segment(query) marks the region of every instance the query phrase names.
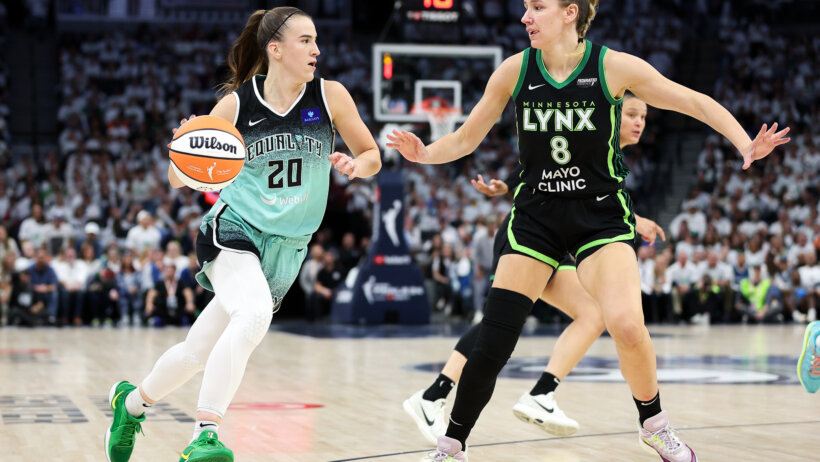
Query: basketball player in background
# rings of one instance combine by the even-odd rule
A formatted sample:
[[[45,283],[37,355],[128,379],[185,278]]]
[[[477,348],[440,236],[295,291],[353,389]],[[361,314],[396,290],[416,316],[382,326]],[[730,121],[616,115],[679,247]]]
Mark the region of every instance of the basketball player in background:
[[[622,116],[622,97],[628,89],[651,106],[673,110],[697,118],[727,137],[743,156],[743,169],[769,154],[775,147],[788,142],[787,131],[764,125],[753,141],[731,114],[713,99],[668,80],[644,60],[625,53],[612,51],[583,39],[596,12],[598,0],[525,0],[523,19],[532,46],[504,61],[490,78],[483,96],[460,129],[427,146],[408,131],[394,131],[388,143],[410,161],[433,164],[450,162],[472,152],[498,119],[510,98],[515,102],[522,176],[515,193],[508,230],[509,245],[503,250],[487,300],[481,330],[463,371],[446,435],[440,438],[431,459],[438,462],[466,460],[466,440],[493,391],[498,374],[511,355],[535,299],[539,297],[563,255],[569,252],[576,257],[578,279],[602,310],[607,329],[616,344],[622,374],[629,385],[639,414],[639,437],[643,447],[669,462],[696,462],[694,451],[679,438],[660,402],[654,347],[643,321],[638,263],[633,246],[635,221],[629,196],[622,189],[628,172],[615,136]]]
[[[578,423],[567,416],[558,406],[554,394],[559,384],[581,359],[589,348],[605,329],[603,316],[596,302],[584,289],[578,280],[574,258],[568,253],[561,261],[540,297],[545,302],[556,307],[573,319],[557,339],[548,363],[543,373],[530,392],[522,395],[513,408],[514,415],[524,422],[532,423],[548,433],[558,436],[573,435],[579,428]],[[478,336],[480,324],[476,324],[461,337],[438,377],[427,389],[420,390],[403,403],[404,410],[412,417],[425,438],[435,444],[438,437],[444,435],[446,424],[444,413],[447,395],[459,379],[465,364]],[[620,148],[638,143],[645,127],[647,107],[643,101],[628,92],[623,98],[623,116],[620,127]],[[487,185],[480,174],[472,183],[481,192],[490,197],[505,194],[516,187],[520,181],[521,167],[514,170],[505,181],[492,179]],[[636,232],[652,246],[658,234],[665,241],[664,231],[653,221],[636,215]],[[509,221],[509,214],[503,221],[495,238],[493,272],[497,265],[501,250],[508,244],[507,230]]]
[[[297,276],[311,235],[319,228],[326,206],[331,164],[350,179],[373,176],[381,167],[379,148],[358,113],[351,95],[337,82],[314,79],[318,54],[316,29],[310,16],[295,7],[283,7],[253,12],[227,57],[232,77],[223,87],[224,95],[209,114],[231,121],[242,135],[246,145],[246,163],[236,180],[222,191],[218,200],[204,218],[197,242],[197,255],[203,269],[196,276],[199,283],[216,294],[190,329],[185,340],[166,351],[138,388],[124,380],[112,386],[109,397],[114,418],[106,434],[106,454],[110,462],[128,461],[146,409],[172,392],[200,371],[205,370],[199,397],[193,437],[179,461],[233,461],[233,453],[219,441],[217,434],[222,419],[242,379],[249,356],[267,332],[272,315]],[[354,157],[333,151],[335,124]],[[169,181],[174,188],[184,185],[169,169]]]

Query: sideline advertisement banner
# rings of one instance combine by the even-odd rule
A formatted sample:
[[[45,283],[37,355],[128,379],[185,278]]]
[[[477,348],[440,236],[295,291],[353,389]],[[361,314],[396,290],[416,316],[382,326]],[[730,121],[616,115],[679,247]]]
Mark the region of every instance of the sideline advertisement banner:
[[[421,270],[413,261],[404,234],[404,186],[400,171],[381,171],[378,176],[377,198],[374,212],[373,235],[365,262],[350,272],[344,286],[338,292],[331,308],[331,318],[332,322],[364,324],[380,324],[386,322],[396,322],[402,324],[427,324],[430,319],[430,308]]]

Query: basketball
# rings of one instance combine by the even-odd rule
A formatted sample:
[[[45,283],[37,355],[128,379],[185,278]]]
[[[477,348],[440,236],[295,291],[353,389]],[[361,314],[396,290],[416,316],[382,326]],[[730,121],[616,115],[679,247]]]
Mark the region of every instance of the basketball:
[[[214,191],[223,189],[234,181],[243,167],[245,159],[245,146],[241,133],[229,122],[216,116],[199,116],[187,122],[178,129],[170,145],[170,158],[172,167],[177,176],[186,186],[199,191]]]

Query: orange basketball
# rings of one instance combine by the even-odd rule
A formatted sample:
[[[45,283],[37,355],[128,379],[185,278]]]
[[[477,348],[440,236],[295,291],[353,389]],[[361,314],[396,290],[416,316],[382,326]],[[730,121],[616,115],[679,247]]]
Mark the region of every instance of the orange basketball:
[[[201,191],[214,191],[222,189],[235,180],[245,162],[245,145],[240,132],[229,122],[216,116],[198,116],[188,121],[177,130],[169,146],[171,165],[178,178],[188,187]]]

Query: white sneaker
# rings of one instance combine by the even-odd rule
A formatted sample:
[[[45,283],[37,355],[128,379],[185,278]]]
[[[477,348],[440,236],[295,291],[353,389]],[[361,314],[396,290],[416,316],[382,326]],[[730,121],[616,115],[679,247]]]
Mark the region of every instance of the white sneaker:
[[[808,313],[806,317],[807,322],[813,322],[817,320],[817,312],[815,308],[810,308],[807,313]]]
[[[513,412],[516,417],[525,422],[534,424],[546,432],[556,436],[568,436],[577,432],[579,428],[579,424],[574,420],[566,416],[564,412],[560,410],[554,397],[554,391],[544,395],[539,395],[533,396],[528,393],[523,394],[516,403],[513,408]]]
[[[414,421],[424,437],[428,441],[432,444],[438,444],[438,438],[445,435],[447,427],[447,420],[444,414],[444,410],[446,406],[446,399],[441,399],[434,401],[424,400],[423,395],[426,390],[422,389],[403,402],[403,407],[406,412]]]
[[[796,310],[792,313],[792,317],[795,322],[800,323],[806,323],[807,321],[807,315],[805,315],[801,312]]]

